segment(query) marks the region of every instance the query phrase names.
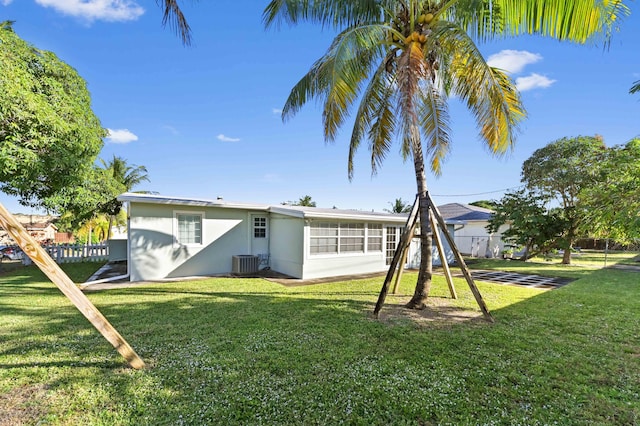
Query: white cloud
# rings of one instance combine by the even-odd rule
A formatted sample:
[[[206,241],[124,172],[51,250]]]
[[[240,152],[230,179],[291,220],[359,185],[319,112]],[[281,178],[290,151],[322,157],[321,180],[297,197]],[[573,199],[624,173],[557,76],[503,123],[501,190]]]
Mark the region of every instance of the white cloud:
[[[542,56],[538,54],[526,51],[510,50],[503,50],[490,56],[487,61],[488,65],[507,71],[509,73],[518,73],[522,71],[526,65],[535,63],[541,60]]]
[[[281,115],[282,113],[282,109],[277,108],[273,108],[272,111],[273,114],[276,115]]]
[[[241,140],[242,139],[236,138],[228,137],[223,134],[219,134],[217,137],[218,140],[225,142],[237,142]]]
[[[528,76],[516,78],[516,86],[518,90],[522,92],[538,88],[546,88],[550,86],[557,81],[550,79],[545,76],[533,73]]]
[[[110,142],[114,143],[125,144],[134,141],[138,141],[138,136],[134,134],[127,129],[108,129],[108,134],[107,138]]]
[[[172,134],[172,135],[176,136],[180,134],[178,130],[174,127],[169,125],[163,125],[162,128],[166,130]]]
[[[5,5],[3,6],[8,6],[11,2],[12,4],[12,0],[0,0],[0,4]]]
[[[42,6],[52,8],[61,13],[83,19],[91,22],[95,20],[114,21],[124,21],[135,20],[141,16],[144,12],[143,8],[133,1],[129,0],[36,0],[36,2]]]

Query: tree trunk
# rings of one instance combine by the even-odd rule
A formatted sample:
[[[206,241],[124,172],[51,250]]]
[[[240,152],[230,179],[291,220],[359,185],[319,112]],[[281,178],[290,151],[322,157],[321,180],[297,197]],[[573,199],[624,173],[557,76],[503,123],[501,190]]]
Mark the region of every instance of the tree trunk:
[[[404,307],[411,309],[424,309],[430,290],[432,279],[432,238],[429,214],[429,201],[427,197],[427,187],[424,166],[424,160],[419,136],[412,142],[412,153],[413,157],[419,201],[420,229],[421,244],[420,249],[421,257],[418,277],[413,297]]]
[[[571,248],[576,235],[575,227],[570,227],[567,233],[566,243],[566,247],[564,249],[562,264],[566,264],[567,265],[571,264]]]

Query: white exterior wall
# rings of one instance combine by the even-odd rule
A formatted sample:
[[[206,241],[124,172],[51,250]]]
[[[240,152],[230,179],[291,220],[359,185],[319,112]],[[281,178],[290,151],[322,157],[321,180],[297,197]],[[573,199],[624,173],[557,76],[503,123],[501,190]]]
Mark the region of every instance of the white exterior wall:
[[[272,243],[270,247],[270,265],[273,270],[299,279],[303,276],[304,228],[304,219],[277,214],[271,214],[270,219],[271,233]]]
[[[232,255],[250,254],[250,234],[251,228],[248,224],[250,212],[244,210],[131,203],[130,208],[130,227],[129,231],[130,251],[130,272],[132,281],[149,280],[187,276],[210,275],[232,272]],[[177,243],[174,212],[203,213],[202,230],[202,245],[181,245]]]
[[[310,227],[311,221],[306,222],[304,228],[304,259],[302,279],[310,279],[330,277],[345,275],[373,273],[387,271],[388,267],[385,262],[385,257],[384,248],[385,240],[383,234],[383,248],[382,252],[363,253],[310,255]],[[366,223],[363,221],[351,221],[349,222]],[[350,221],[340,221],[341,224]],[[325,220],[318,220],[321,222],[328,222]],[[395,222],[392,226],[399,226]],[[383,223],[383,229],[387,225]]]
[[[507,224],[502,226],[497,233],[490,234],[486,229],[488,222],[484,221],[469,221],[462,227],[456,226],[454,240],[460,252],[466,255],[471,255],[475,257],[499,257],[504,245],[501,237],[503,232],[508,228]]]

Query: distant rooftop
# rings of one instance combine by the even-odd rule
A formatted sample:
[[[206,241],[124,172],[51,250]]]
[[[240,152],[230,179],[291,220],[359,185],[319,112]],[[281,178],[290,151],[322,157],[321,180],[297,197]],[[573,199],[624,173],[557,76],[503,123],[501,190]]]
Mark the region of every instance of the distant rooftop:
[[[458,203],[450,203],[444,205],[438,206],[438,209],[445,220],[450,221],[470,221],[479,220],[477,221],[489,220],[493,214],[492,210],[476,206]]]

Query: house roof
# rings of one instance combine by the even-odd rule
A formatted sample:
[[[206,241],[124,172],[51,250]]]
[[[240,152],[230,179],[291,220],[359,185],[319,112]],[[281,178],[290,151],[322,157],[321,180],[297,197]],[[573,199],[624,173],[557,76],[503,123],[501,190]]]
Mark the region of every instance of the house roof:
[[[118,196],[118,200],[124,202],[156,204],[183,206],[211,207],[224,208],[241,209],[270,212],[300,218],[365,220],[391,222],[402,224],[406,223],[408,216],[407,214],[393,214],[380,212],[342,209],[331,209],[301,206],[279,205],[274,205],[238,202],[233,202],[220,199],[212,200],[147,194],[129,193],[125,193]]]
[[[437,207],[445,221],[487,221],[494,215],[492,210],[476,206],[458,203],[451,203],[443,205]]]

